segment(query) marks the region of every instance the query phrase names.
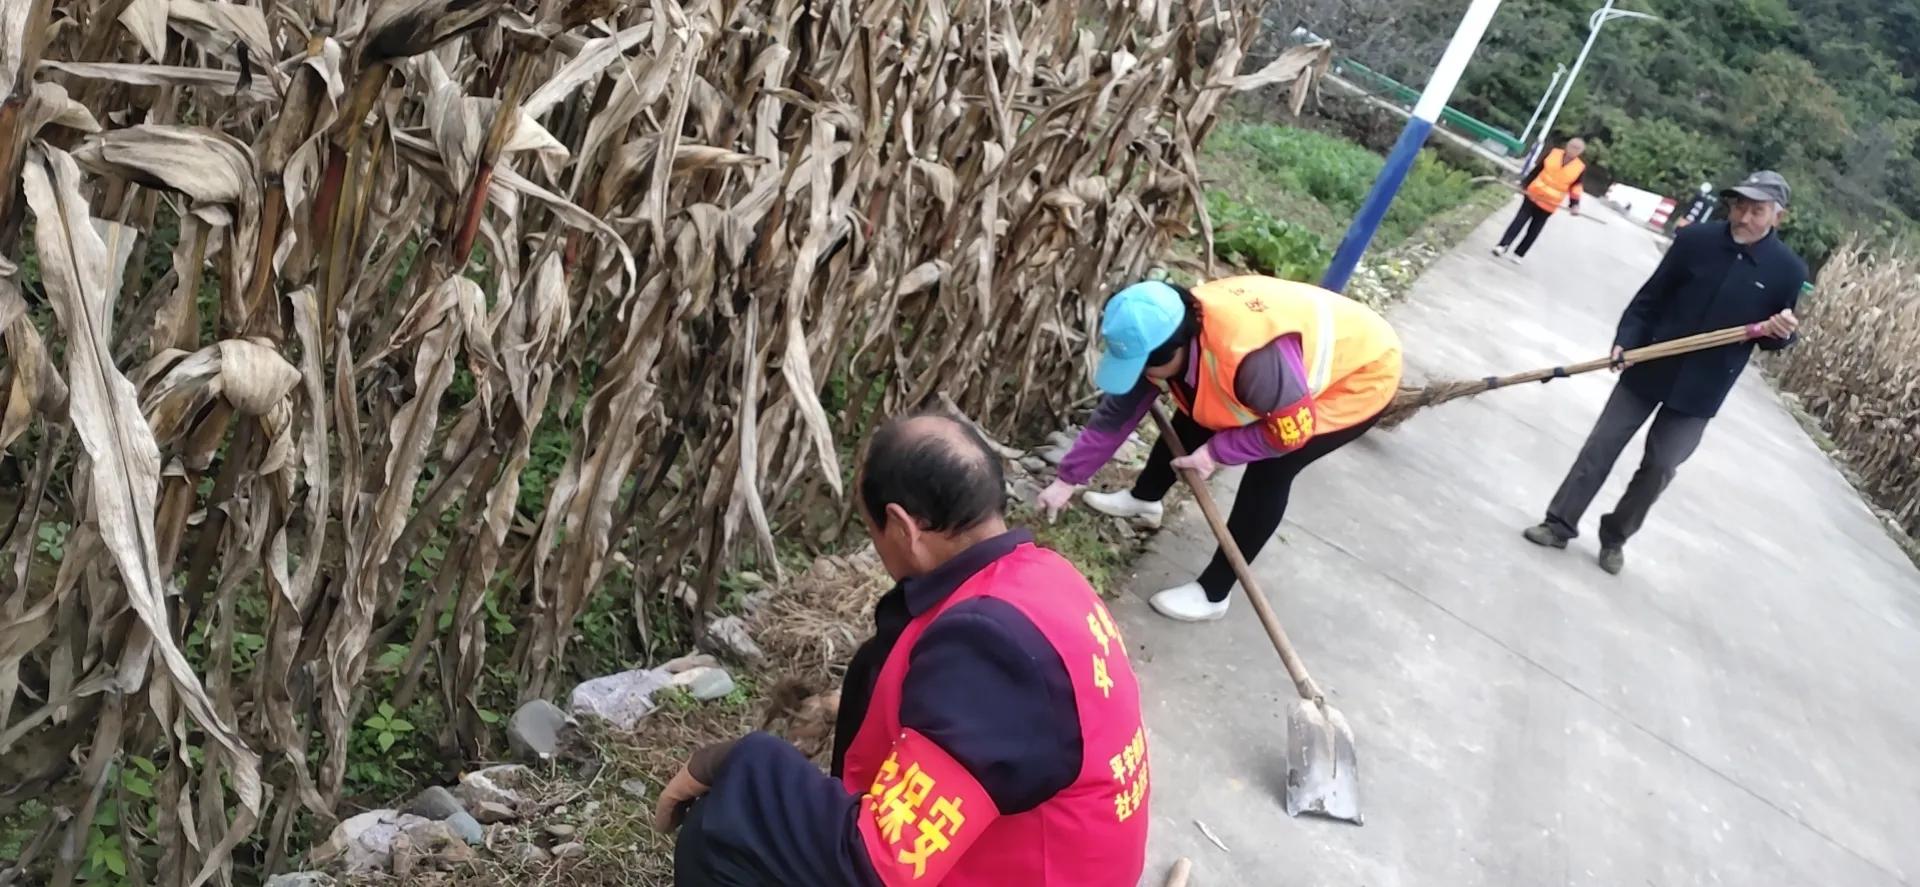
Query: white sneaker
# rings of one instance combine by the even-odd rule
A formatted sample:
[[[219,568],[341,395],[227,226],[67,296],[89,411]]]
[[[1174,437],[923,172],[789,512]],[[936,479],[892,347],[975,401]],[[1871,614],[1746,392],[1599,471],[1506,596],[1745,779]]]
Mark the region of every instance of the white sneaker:
[[[1227,613],[1231,598],[1216,602],[1209,600],[1203,588],[1196,582],[1164,590],[1152,596],[1149,603],[1155,611],[1168,618],[1183,622],[1202,622],[1219,620]]]
[[[1525,257],[1517,253],[1508,256],[1511,262],[1516,265],[1520,265],[1524,263],[1524,259]]]
[[[1507,247],[1503,246],[1496,246],[1491,250],[1491,254],[1496,258],[1505,256],[1507,252]]]
[[[1163,503],[1140,500],[1131,495],[1130,491],[1121,490],[1112,492],[1088,492],[1082,495],[1083,501],[1094,510],[1110,516],[1130,520],[1149,528],[1158,529],[1162,523],[1164,512]]]

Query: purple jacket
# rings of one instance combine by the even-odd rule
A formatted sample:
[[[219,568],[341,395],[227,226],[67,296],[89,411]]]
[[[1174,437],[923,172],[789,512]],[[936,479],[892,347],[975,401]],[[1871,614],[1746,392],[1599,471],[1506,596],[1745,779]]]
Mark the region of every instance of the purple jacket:
[[[1161,389],[1145,377],[1125,395],[1104,396],[1058,468],[1058,478],[1070,484],[1083,485],[1105,464],[1142,421]],[[1274,415],[1311,397],[1299,334],[1287,334],[1244,358],[1240,364],[1234,380],[1235,395],[1241,403],[1263,415]],[[1224,465],[1237,465],[1284,455],[1298,448],[1277,449],[1264,428],[1256,424],[1215,433],[1208,443],[1215,461]],[[1183,377],[1171,381],[1190,402],[1199,380],[1199,360],[1190,359]]]

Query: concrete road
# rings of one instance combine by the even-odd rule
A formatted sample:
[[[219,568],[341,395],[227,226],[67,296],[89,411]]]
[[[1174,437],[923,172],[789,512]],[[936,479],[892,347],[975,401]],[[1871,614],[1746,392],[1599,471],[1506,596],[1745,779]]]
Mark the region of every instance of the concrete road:
[[[1750,371],[1629,550],[1626,573],[1610,577],[1595,566],[1594,523],[1618,496],[1641,450],[1636,440],[1569,551],[1540,550],[1518,537],[1540,515],[1611,387],[1598,375],[1497,392],[1430,410],[1393,433],[1376,432],[1305,472],[1287,522],[1254,567],[1307,662],[1358,733],[1366,826],[1287,817],[1280,803],[1290,683],[1243,599],[1222,623],[1180,626],[1153,615],[1143,599],[1196,574],[1214,546],[1191,504],[1161,533],[1117,610],[1145,688],[1154,795],[1148,884],[1159,885],[1178,856],[1195,860],[1194,885],[1628,885],[1898,885],[1920,880],[1920,577],[1849,486],[1795,423],[1757,372]],[[1652,235],[1603,209],[1605,224],[1557,216],[1524,267],[1488,256],[1504,212],[1432,268],[1392,316],[1406,343],[1410,378],[1482,377],[1604,354],[1619,311],[1660,257]],[[1211,843],[1195,822],[1204,823],[1229,849]]]

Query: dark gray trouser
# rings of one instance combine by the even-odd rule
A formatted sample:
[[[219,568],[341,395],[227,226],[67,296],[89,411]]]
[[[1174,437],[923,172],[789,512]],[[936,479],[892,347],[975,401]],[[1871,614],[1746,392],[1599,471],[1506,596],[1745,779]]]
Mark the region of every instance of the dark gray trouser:
[[[1556,532],[1569,539],[1576,537],[1580,520],[1609,475],[1622,450],[1649,417],[1659,410],[1647,435],[1643,459],[1614,511],[1600,520],[1600,540],[1603,547],[1620,547],[1641,527],[1651,507],[1701,441],[1709,419],[1678,414],[1617,384],[1594,428],[1548,507],[1546,522]]]

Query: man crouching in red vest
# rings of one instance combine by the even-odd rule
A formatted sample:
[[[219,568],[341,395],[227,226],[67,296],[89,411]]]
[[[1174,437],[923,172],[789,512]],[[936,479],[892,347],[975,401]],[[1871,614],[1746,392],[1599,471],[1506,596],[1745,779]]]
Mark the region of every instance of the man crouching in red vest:
[[[875,605],[875,635],[854,654],[843,685],[831,776],[821,773],[793,746],[764,732],[698,750],[662,794],[656,823],[665,829],[684,816],[675,851],[678,885],[1033,885],[1037,887],[1136,885],[1143,869],[1149,798],[1147,755],[1137,687],[1124,643],[1096,593],[1070,563],[1004,523],[1001,464],[971,427],[949,416],[926,414],[893,421],[872,438],[857,489],[868,531],[896,586]]]

